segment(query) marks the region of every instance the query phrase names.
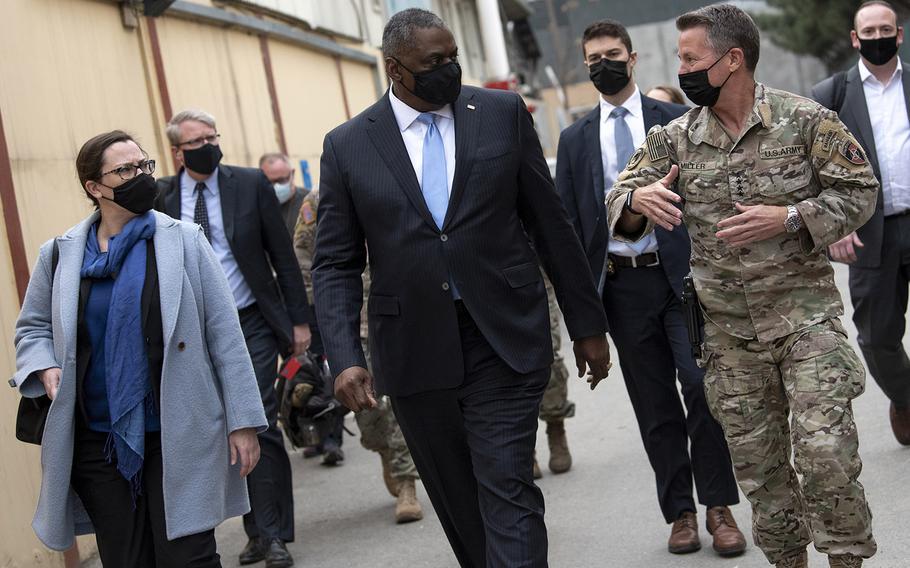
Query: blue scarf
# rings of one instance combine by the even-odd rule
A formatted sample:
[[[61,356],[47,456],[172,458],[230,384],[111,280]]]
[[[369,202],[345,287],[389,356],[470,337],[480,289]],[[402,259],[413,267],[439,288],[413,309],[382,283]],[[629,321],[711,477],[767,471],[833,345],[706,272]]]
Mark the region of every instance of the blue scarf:
[[[152,211],[129,220],[119,234],[109,238],[107,253],[100,252],[95,225],[89,230],[81,273],[82,278],[115,278],[110,302],[105,338],[105,372],[108,402],[111,420],[111,431],[107,446],[107,456],[109,463],[116,454],[118,472],[130,482],[134,501],[141,489],[141,475],[144,459],[146,405],[154,405],[148,362],[142,327],[141,300],[146,273],[147,249],[146,241],[155,234],[156,220]]]

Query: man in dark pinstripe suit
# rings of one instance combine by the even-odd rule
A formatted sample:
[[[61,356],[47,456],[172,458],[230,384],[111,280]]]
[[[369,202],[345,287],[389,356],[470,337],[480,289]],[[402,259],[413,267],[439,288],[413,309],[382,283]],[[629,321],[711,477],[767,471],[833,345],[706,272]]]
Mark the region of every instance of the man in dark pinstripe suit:
[[[459,563],[471,567],[543,567],[548,564],[543,495],[532,481],[532,462],[538,410],[553,358],[545,289],[538,267],[538,255],[552,280],[574,347],[580,377],[589,366],[591,387],[608,374],[605,316],[584,253],[551,181],[529,113],[517,94],[462,87],[454,38],[444,23],[432,13],[412,8],[392,16],[383,34],[383,53],[392,88],[379,102],[326,136],[322,159],[316,254],[313,270],[318,318],[338,398],[353,410],[375,406],[375,392],[389,395],[416,464]],[[361,276],[369,248],[372,283],[368,306],[374,387],[360,344],[358,322],[362,299]]]

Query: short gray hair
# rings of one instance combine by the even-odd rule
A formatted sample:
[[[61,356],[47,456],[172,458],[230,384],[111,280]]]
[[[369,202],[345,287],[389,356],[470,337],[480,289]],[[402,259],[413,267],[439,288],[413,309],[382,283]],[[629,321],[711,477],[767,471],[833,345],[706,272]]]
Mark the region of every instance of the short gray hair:
[[[417,8],[410,8],[397,13],[390,18],[383,31],[381,50],[384,56],[396,58],[403,52],[414,47],[414,38],[416,30],[420,29],[435,28],[447,30],[449,29],[445,22],[435,14],[429,11]]]
[[[180,143],[180,132],[179,127],[183,122],[192,121],[200,122],[209,126],[214,129],[216,129],[215,119],[212,115],[205,111],[197,109],[188,109],[180,112],[173,116],[166,126],[166,134],[169,141],[172,146],[178,146]]]
[[[760,47],[759,31],[751,17],[743,10],[730,4],[717,4],[703,7],[679,16],[676,21],[676,28],[682,32],[693,28],[702,27],[706,28],[707,42],[718,55],[724,54],[733,48],[739,48],[743,50],[746,68],[751,71],[755,70],[759,59]]]
[[[287,155],[280,152],[270,152],[262,155],[259,160],[259,166],[261,169],[263,165],[277,161],[281,161],[285,162],[289,167],[291,164],[290,159]]]

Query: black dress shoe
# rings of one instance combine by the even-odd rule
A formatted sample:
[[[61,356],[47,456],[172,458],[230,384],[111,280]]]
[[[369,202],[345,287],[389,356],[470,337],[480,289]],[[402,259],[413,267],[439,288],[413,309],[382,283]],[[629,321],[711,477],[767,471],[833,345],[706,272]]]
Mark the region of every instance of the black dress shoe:
[[[294,560],[288,551],[284,542],[279,538],[273,538],[268,541],[265,552],[266,568],[288,568],[294,566]]]
[[[247,565],[257,563],[265,560],[265,553],[258,538],[251,538],[239,555],[239,565]]]

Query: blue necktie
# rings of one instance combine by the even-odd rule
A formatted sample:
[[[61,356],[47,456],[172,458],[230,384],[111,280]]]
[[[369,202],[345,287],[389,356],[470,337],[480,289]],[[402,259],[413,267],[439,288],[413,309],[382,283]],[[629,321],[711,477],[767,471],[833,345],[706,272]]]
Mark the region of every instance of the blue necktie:
[[[447,209],[448,201],[447,167],[443,140],[434,120],[434,115],[430,113],[421,113],[416,120],[426,125],[427,129],[423,143],[422,178],[422,191],[428,208],[438,228],[442,228]]]
[[[632,136],[629,127],[624,118],[630,111],[621,106],[613,109],[610,114],[610,118],[614,118],[614,142],[616,151],[617,163],[616,165],[617,169],[615,173],[614,180],[618,178],[619,173],[623,171],[634,150]]]
[[[435,123],[435,115],[428,113],[421,113],[416,120],[426,125],[427,129],[423,143],[422,176],[422,182],[421,186],[425,201],[435,223],[440,230],[443,226],[448,204],[448,187],[447,168],[444,144],[440,133]],[[461,299],[460,294],[450,276],[449,287],[454,299]]]

